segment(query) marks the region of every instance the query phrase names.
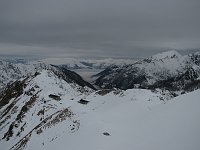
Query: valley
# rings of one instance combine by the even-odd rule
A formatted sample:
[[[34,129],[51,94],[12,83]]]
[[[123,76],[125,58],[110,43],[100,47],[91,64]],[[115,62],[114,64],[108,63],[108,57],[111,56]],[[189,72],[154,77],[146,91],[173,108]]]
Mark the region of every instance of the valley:
[[[200,137],[199,99],[200,95],[200,53],[196,52],[188,55],[181,55],[175,51],[169,51],[138,60],[127,61],[107,59],[107,61],[86,61],[78,60],[71,62],[53,63],[42,60],[24,62],[21,59],[19,63],[10,62],[9,60],[0,60],[0,66],[1,70],[0,83],[1,90],[0,99],[0,148],[13,150],[20,149],[42,149],[46,150],[61,149],[66,149],[77,150],[86,149],[90,150],[97,149],[111,150],[132,149],[166,150],[171,149],[178,149],[185,150],[192,149],[197,150],[200,146],[198,140]]]

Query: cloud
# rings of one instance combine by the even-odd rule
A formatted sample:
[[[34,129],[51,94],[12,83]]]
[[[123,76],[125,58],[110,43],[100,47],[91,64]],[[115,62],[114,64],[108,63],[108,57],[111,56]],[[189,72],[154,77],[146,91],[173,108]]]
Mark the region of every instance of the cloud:
[[[10,0],[0,0],[0,54],[6,53],[31,55],[35,54],[39,55],[84,56],[111,56],[115,57],[124,56],[138,56],[147,55],[160,50],[173,49],[196,48],[200,48],[200,32],[199,28],[200,24],[199,13],[200,15],[200,0],[141,0],[100,0],[33,0],[20,0],[16,1]],[[4,50],[6,44],[10,51]]]

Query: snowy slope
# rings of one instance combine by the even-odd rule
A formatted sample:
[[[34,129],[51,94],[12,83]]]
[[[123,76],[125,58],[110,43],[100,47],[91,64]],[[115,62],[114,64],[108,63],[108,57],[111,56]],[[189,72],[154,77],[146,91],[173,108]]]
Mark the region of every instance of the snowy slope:
[[[37,143],[40,141],[33,141],[28,144],[27,149],[63,149],[80,150],[84,149],[91,150],[95,149],[112,150],[118,150],[125,149],[130,150],[134,149],[143,150],[147,149],[150,150],[165,150],[174,149],[189,150],[187,149],[198,150],[200,146],[199,140],[200,136],[200,121],[199,114],[200,112],[198,107],[200,103],[199,98],[200,94],[199,90],[189,94],[178,97],[164,104],[157,100],[155,95],[150,92],[143,90],[128,90],[123,98],[110,94],[104,97],[97,97],[90,105],[81,107],[76,106],[72,106],[72,110],[79,114],[78,117],[80,124],[79,130],[73,133],[69,133],[65,132],[61,137],[56,139],[52,142],[47,143],[42,146]],[[153,101],[146,101],[150,96]],[[46,133],[43,137],[49,136],[49,133]],[[108,136],[103,134],[108,133]],[[50,132],[54,133],[55,131]]]
[[[107,90],[98,91],[96,92],[86,87],[83,92],[80,86],[74,83],[68,83],[50,70],[42,70],[39,74],[25,79],[21,79],[17,89],[11,91],[15,96],[9,100],[9,104],[3,104],[0,112],[0,147],[3,149],[46,149],[50,150],[59,149],[67,149],[76,150],[89,149],[87,150],[100,149],[108,150],[135,149],[165,150],[172,149],[198,149],[200,145],[198,141],[200,134],[199,104],[200,90],[189,93],[167,101],[168,95],[163,95],[159,92],[142,89],[118,90],[111,91]],[[80,100],[86,100],[88,104],[81,103]],[[23,85],[21,89],[19,91],[19,85]],[[55,95],[53,98],[48,95]]]
[[[18,83],[13,83],[15,88],[12,88],[11,93],[17,93],[17,95],[14,94],[10,95],[9,88],[1,98],[0,121],[1,148],[6,149],[18,149],[22,148],[26,145],[26,141],[30,140],[34,134],[40,134],[44,129],[50,128],[63,121],[67,119],[67,127],[70,132],[74,132],[73,130],[79,126],[79,122],[73,119],[74,113],[70,110],[70,106],[74,98],[79,98],[82,94],[87,95],[93,91],[89,88],[85,87],[84,90],[78,85],[74,83],[68,83],[62,79],[61,79],[50,70],[43,70],[40,74],[22,80]],[[55,97],[59,97],[58,99],[50,97],[49,95],[55,95]],[[55,135],[48,137],[52,139]],[[8,99],[9,95],[11,99]],[[9,103],[5,103],[6,100]],[[43,140],[48,140],[47,138]],[[21,90],[17,89],[21,88]],[[67,103],[64,102],[67,101]]]

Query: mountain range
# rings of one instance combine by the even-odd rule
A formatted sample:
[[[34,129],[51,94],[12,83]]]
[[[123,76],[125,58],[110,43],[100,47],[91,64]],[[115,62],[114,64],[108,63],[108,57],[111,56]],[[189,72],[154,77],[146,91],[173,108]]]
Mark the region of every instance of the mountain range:
[[[134,88],[155,89],[157,88],[177,92],[191,91],[199,88],[200,84],[200,79],[199,81],[200,73],[200,53],[198,52],[191,54],[182,56],[178,52],[174,51],[170,51],[166,52],[160,53],[159,54],[137,61],[133,64],[126,65],[122,66],[112,66],[107,68],[103,71],[94,76],[99,77],[94,81],[96,86],[97,85],[103,88],[112,88],[129,89]]]
[[[76,69],[70,70],[65,63],[61,64],[45,63],[43,60],[26,62],[22,61],[17,63],[9,60],[1,60],[0,63],[0,133],[0,148],[13,150],[18,149],[72,149],[76,150],[87,149],[102,149],[106,150],[129,149],[141,149],[158,150],[179,149],[183,150],[194,149],[199,149],[200,145],[198,141],[200,137],[199,101],[200,93],[200,52],[181,56],[177,51],[169,51],[128,63],[108,63],[104,70],[92,76],[93,81],[89,82],[85,81],[80,75],[76,73]],[[90,69],[96,69],[94,64]]]

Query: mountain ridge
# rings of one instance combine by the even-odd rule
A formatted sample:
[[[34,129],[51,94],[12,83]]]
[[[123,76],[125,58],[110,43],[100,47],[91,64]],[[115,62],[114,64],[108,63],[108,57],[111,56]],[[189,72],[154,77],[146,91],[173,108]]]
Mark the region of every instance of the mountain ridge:
[[[162,87],[156,86],[158,82],[163,82],[163,88],[165,88],[164,82],[170,80],[175,82],[173,86],[176,86],[177,90],[182,90],[187,83],[197,80],[200,75],[200,53],[198,52],[191,54],[182,56],[178,52],[174,51],[169,51],[152,56],[138,61],[133,64],[122,66],[109,67],[95,76],[99,77],[95,80],[95,84],[103,88],[116,88],[125,89],[136,88],[138,87],[147,89],[152,87],[156,88],[160,88]],[[179,82],[183,85],[176,85],[174,85]],[[183,79],[184,75],[186,77]],[[178,81],[178,79],[181,80],[182,81]]]

